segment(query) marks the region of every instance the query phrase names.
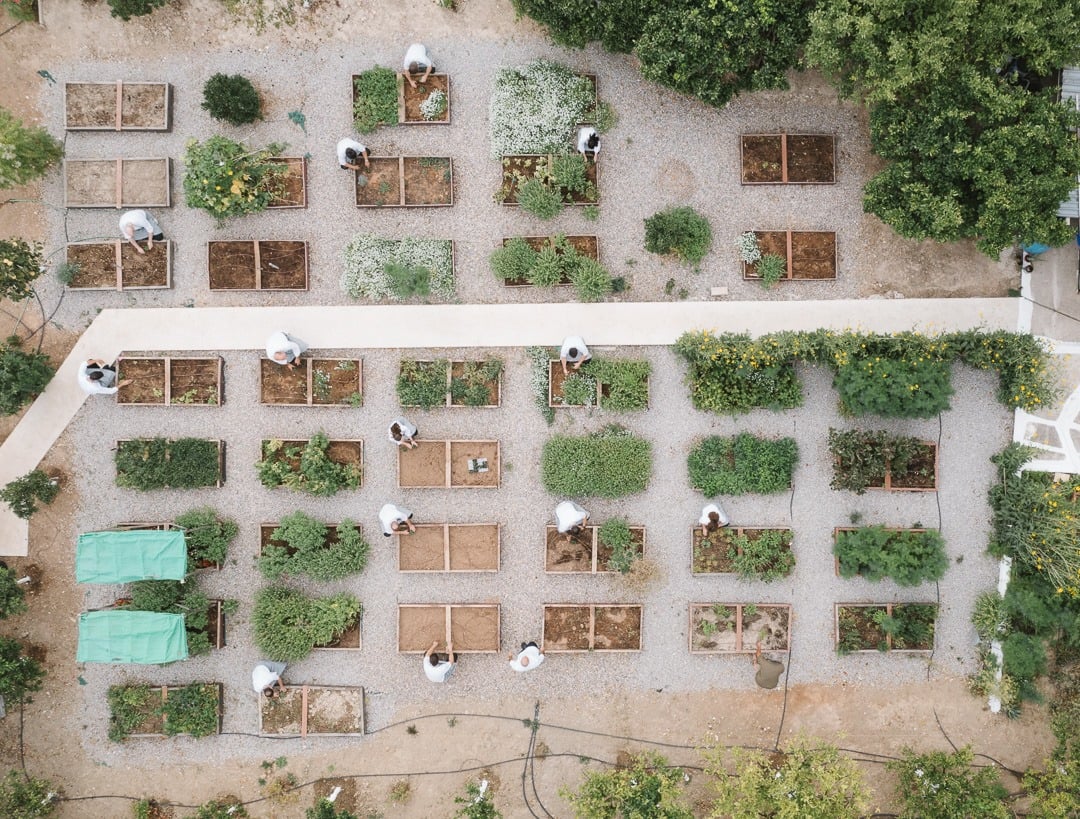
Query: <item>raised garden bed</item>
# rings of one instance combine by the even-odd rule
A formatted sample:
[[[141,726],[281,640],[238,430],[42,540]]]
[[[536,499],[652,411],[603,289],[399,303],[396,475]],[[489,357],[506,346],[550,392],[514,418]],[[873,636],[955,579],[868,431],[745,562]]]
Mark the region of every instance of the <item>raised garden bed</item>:
[[[593,235],[570,235],[563,237],[570,246],[580,255],[600,261],[599,247],[597,237]],[[549,246],[555,246],[555,236],[540,237],[536,236],[521,237],[530,247],[539,252]],[[504,279],[503,284],[507,287],[531,287],[535,286],[531,281],[522,278]],[[564,274],[559,282],[555,286],[566,286],[571,284],[570,278]],[[502,241],[504,246],[515,237],[504,237]],[[556,252],[561,252],[556,246]]]
[[[480,361],[447,360],[423,361],[403,361],[399,376],[398,388],[399,398],[403,407],[428,409],[434,406],[459,407],[497,407],[501,405],[501,383],[502,361],[496,358]],[[442,401],[433,404],[442,385],[438,382],[446,383]]]
[[[205,683],[192,686],[150,686],[130,685],[110,689],[110,739],[161,737],[189,733],[193,736],[203,736],[220,733],[223,713],[223,686],[219,683]],[[188,725],[178,725],[177,719],[198,724],[191,732]],[[176,713],[178,695],[184,704],[182,713]],[[181,693],[193,687],[198,691],[188,695]],[[170,727],[169,716],[172,710],[174,721]],[[210,718],[210,709],[214,710],[216,719]],[[170,710],[170,696],[175,704]]]
[[[260,400],[262,404],[296,406],[334,406],[347,405],[357,407],[362,405],[362,359],[328,359],[305,356],[297,368],[292,369],[267,359],[260,359]]]
[[[497,196],[498,201],[505,206],[519,206],[518,194],[519,186],[538,174],[550,180],[554,154],[543,155],[523,154],[502,157],[503,182]],[[578,206],[595,205],[599,204],[599,179],[598,162],[585,162],[585,177],[591,187],[588,192],[573,191],[563,187],[556,188],[564,205]]]
[[[283,192],[268,203],[268,208],[306,208],[307,204],[306,193],[306,159],[302,157],[275,157],[266,161],[285,165],[286,171]]]
[[[595,525],[584,526],[578,535],[558,532],[557,526],[548,525],[546,529],[545,572],[554,574],[573,573],[586,573],[599,574],[614,573],[608,566],[613,550],[601,541],[599,534],[600,527]],[[642,526],[629,526],[637,559],[644,556],[646,529]]]
[[[363,687],[302,685],[289,687],[286,691],[273,698],[259,696],[259,734],[265,736],[283,737],[287,736],[304,737],[312,735],[329,736],[361,736],[365,733],[364,712],[364,691]]]
[[[208,486],[223,487],[226,473],[225,466],[226,442],[219,439],[183,439],[141,438],[137,439],[121,439],[117,441],[115,456],[117,467],[116,485],[140,490],[197,488]],[[183,449],[185,462],[177,466],[177,445]],[[174,470],[170,475],[170,466]]]
[[[833,184],[835,180],[835,144],[833,135],[823,134],[784,134],[742,135],[741,142],[742,185],[782,184]]]
[[[114,83],[88,82],[67,82],[64,86],[65,129],[70,130],[168,131],[170,127],[170,85],[166,83],[126,83],[118,81]]]
[[[170,158],[133,158],[129,159],[68,159],[64,161],[65,208],[162,208],[171,206],[170,179]]]
[[[839,431],[830,429],[829,434],[829,447],[834,459],[834,477],[831,483],[832,488],[853,491],[860,494],[867,489],[882,489],[892,491],[936,491],[938,487],[938,448],[936,443],[903,436],[893,436],[883,431],[865,431],[861,430]]]
[[[745,537],[751,541],[757,540],[764,532],[785,532],[789,540],[786,550],[790,551],[790,539],[792,530],[784,527],[722,527],[703,536],[700,525],[693,528],[691,532],[691,569],[693,575],[737,574],[735,558],[730,555],[733,550],[737,556],[742,554],[742,547],[737,543],[736,538]]]
[[[172,244],[171,240],[155,243],[153,247],[141,254],[126,241],[117,240],[109,242],[72,243],[66,246],[66,262],[78,265],[78,271],[67,286],[72,289],[95,290],[163,289],[171,288],[171,270]]]
[[[452,160],[447,157],[370,157],[370,168],[355,172],[355,199],[357,207],[365,208],[392,207],[432,207],[453,205],[453,171]]]
[[[754,652],[759,642],[763,651],[788,651],[790,646],[791,606],[786,604],[697,603],[689,605],[689,652],[695,654]]]
[[[546,653],[564,653],[602,651],[607,652],[629,652],[641,650],[642,605],[564,604],[544,604],[542,642]]]
[[[923,528],[904,528],[877,526],[860,527],[835,527],[834,532],[834,569],[837,576],[847,578],[859,576],[874,582],[889,577],[902,586],[915,586],[922,582],[941,579],[950,563],[939,530]]]
[[[500,606],[496,604],[455,604],[443,605],[421,604],[399,604],[398,609],[398,653],[425,653],[433,642],[438,642],[437,651],[445,654],[448,644],[452,641],[455,653],[494,653],[500,650],[501,635],[500,624]]]
[[[837,257],[836,234],[831,231],[788,231],[754,231],[762,255],[776,255],[786,260],[786,273],[782,280],[828,280],[837,278]],[[756,263],[743,263],[743,278],[747,280],[761,280]]]
[[[303,291],[308,289],[308,258],[307,243],[302,241],[214,241],[208,242],[207,258],[210,290],[284,290]]]
[[[442,73],[431,73],[425,82],[417,79],[417,88],[414,88],[398,74],[397,78],[398,112],[397,116],[398,124],[451,124],[451,85],[449,75]],[[445,109],[441,115],[429,119],[424,116],[421,106],[435,90],[445,94],[446,102]],[[352,102],[354,110],[357,102],[357,85],[360,75],[351,75]]]
[[[223,360],[219,357],[125,357],[120,360],[117,374],[118,380],[131,379],[132,383],[119,388],[116,394],[118,404],[141,406],[220,406],[223,402]]]
[[[639,366],[637,362],[606,359],[602,361],[595,359],[583,365],[580,370],[569,369],[568,373],[563,372],[561,360],[549,360],[548,397],[548,406],[554,408],[595,407],[623,410],[648,410],[649,368],[647,364]],[[576,374],[595,381],[595,390],[590,390],[588,403],[578,403],[572,396],[568,402],[564,389],[564,382]],[[632,384],[624,383],[620,395],[613,395],[615,388],[604,380],[604,368],[609,368],[613,373],[621,367],[633,375],[628,379]],[[632,370],[637,365],[639,372]],[[620,378],[626,374],[622,371]]]
[[[416,524],[416,531],[410,534],[397,536],[399,572],[498,572],[500,567],[500,551],[501,527],[498,523],[476,524]]]
[[[260,478],[265,486],[282,486],[320,496],[331,495],[344,488],[358,489],[362,484],[364,446],[362,439],[342,439],[326,440],[325,455],[329,462],[345,469],[341,473],[330,477],[321,474],[314,477],[308,476],[302,469],[302,456],[310,444],[317,451],[326,436],[314,435],[311,441],[270,439],[263,439],[261,448],[264,463],[282,465],[285,479],[275,471],[275,482],[269,483],[269,476],[264,477],[260,472]]]
[[[164,531],[182,528],[172,522],[166,521],[137,521],[135,522],[124,522],[116,525],[115,529],[121,531]],[[194,560],[196,570],[209,569],[222,570],[222,563],[205,560]],[[191,547],[189,543],[189,566],[192,559]],[[224,641],[222,637],[222,646]]]
[[[500,441],[489,440],[475,441],[445,441],[419,440],[417,448],[407,449],[398,446],[398,488],[498,488],[500,484]],[[487,460],[486,471],[471,470],[469,462],[480,459]]]
[[[926,652],[934,649],[934,628],[937,608],[935,604],[887,604],[835,604],[835,640],[838,652],[842,655],[853,652],[882,651],[899,651],[905,653]]]

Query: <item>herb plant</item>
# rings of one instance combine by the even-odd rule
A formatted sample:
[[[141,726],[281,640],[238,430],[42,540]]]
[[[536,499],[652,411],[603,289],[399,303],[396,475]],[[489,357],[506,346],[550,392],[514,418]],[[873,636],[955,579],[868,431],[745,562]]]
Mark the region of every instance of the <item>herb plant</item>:
[[[216,486],[220,478],[218,441],[192,438],[168,439],[160,438],[131,439],[120,442],[115,453],[117,486],[146,491],[161,489],[183,489]]]
[[[756,262],[756,270],[760,277],[762,287],[767,290],[771,288],[786,276],[787,268],[787,262],[784,257],[774,254],[765,254]]]
[[[599,527],[598,536],[599,542],[612,550],[607,563],[607,569],[624,575],[629,573],[633,567],[634,562],[640,557],[628,524],[624,519],[614,518],[606,521]]]
[[[657,213],[645,220],[645,249],[651,252],[662,255],[674,254],[682,261],[694,266],[699,265],[711,246],[712,234],[708,220],[690,207],[674,207]]]
[[[890,530],[883,526],[866,526],[850,531],[837,532],[833,551],[839,561],[840,575],[845,578],[860,576],[872,581],[891,578],[900,586],[914,586],[926,581],[937,581],[943,577],[949,562],[945,551],[943,538],[937,530]]]
[[[260,590],[256,595],[252,619],[256,644],[263,655],[274,661],[294,662],[306,657],[315,646],[329,644],[356,623],[361,613],[361,603],[348,593],[319,598],[310,598],[302,593],[280,586],[270,586]]]
[[[402,359],[397,384],[397,393],[399,401],[403,407],[417,407],[428,409],[439,406],[444,406],[446,402],[448,361],[444,358],[433,361],[417,361],[409,359]]]
[[[542,479],[546,490],[553,495],[565,497],[598,497],[615,498],[643,491],[647,486],[651,471],[651,446],[648,441],[635,437],[626,429],[612,424],[602,430],[583,437],[555,436],[545,443],[541,461]]]
[[[460,375],[452,375],[450,385],[451,399],[454,405],[475,406],[487,406],[491,400],[491,392],[497,384],[503,368],[503,360],[496,358],[489,358],[483,361],[463,361]]]
[[[934,486],[935,465],[932,448],[915,438],[904,436],[895,436],[883,430],[870,431],[858,430],[841,431],[830,428],[828,439],[829,452],[834,456],[834,475],[830,485],[835,489],[852,491],[862,495],[868,487],[884,487],[886,471],[891,475],[894,487],[898,480],[906,485]]]
[[[791,548],[792,531],[786,530],[759,530],[753,539],[745,534],[736,535],[730,540],[729,557],[733,563],[734,571],[743,579],[768,582],[788,576],[794,568],[795,558]]]
[[[174,523],[184,530],[184,535],[188,553],[190,571],[197,567],[199,563],[224,564],[227,554],[228,547],[238,534],[238,526],[234,520],[219,517],[214,509],[206,507],[191,510],[176,517]]]
[[[274,439],[262,442],[263,458],[255,465],[262,485],[273,488],[281,486],[318,497],[329,497],[342,490],[359,488],[362,481],[362,465],[357,462],[339,463],[331,460],[328,451],[330,442],[325,433],[318,432],[303,447]]]
[[[798,449],[795,440],[791,438],[772,440],[758,438],[748,433],[742,433],[734,437],[709,436],[693,448],[687,460],[691,485],[708,497],[719,495],[735,495],[751,493],[768,494],[786,491],[791,485],[794,471],[798,458]]]
[[[216,73],[208,79],[204,86],[202,107],[215,119],[224,121],[236,126],[252,123],[261,118],[261,102],[258,92],[250,80],[240,74],[230,75]]]
[[[398,104],[397,77],[393,69],[377,66],[356,76],[354,83],[354,122],[357,132],[364,134],[372,132],[380,125],[393,125],[398,123]]]
[[[283,518],[271,536],[274,542],[265,546],[259,559],[259,570],[269,579],[276,580],[284,576],[306,575],[315,581],[324,582],[335,580],[363,571],[367,561],[370,547],[354,523],[346,518],[336,529],[336,538],[329,538],[329,528],[302,512],[297,512]]]
[[[219,726],[219,693],[217,685],[203,684],[191,684],[175,689],[170,689],[169,694],[159,709],[159,713],[164,717],[163,730],[167,736],[185,734],[196,738],[217,734]]]

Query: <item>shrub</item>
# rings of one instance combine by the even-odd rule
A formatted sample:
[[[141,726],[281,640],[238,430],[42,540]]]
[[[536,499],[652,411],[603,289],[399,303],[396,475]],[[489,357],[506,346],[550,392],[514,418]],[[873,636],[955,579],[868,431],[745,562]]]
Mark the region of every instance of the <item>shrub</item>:
[[[606,521],[599,527],[598,540],[613,551],[607,562],[607,569],[624,575],[630,572],[634,564],[639,558],[630,529],[626,521],[620,518],[614,518]]]
[[[29,701],[29,695],[41,689],[45,671],[38,662],[25,654],[23,645],[16,640],[6,637],[0,637],[0,693],[9,707],[25,701]]]
[[[59,796],[59,789],[49,781],[29,776],[24,772],[10,770],[0,783],[0,814],[11,819],[34,819],[52,814],[55,809]]]
[[[597,401],[597,392],[598,386],[596,380],[591,375],[584,371],[575,371],[566,376],[562,383],[562,396],[553,396],[555,402],[568,406],[595,406]]]
[[[729,556],[733,563],[733,570],[743,579],[768,582],[789,576],[795,565],[795,558],[791,549],[792,535],[791,530],[760,530],[753,539],[744,534],[732,536]]]
[[[263,458],[255,465],[262,485],[272,488],[281,486],[318,497],[329,497],[342,490],[359,488],[362,481],[362,467],[359,462],[339,463],[332,461],[329,456],[329,440],[325,433],[318,432],[304,446],[286,445],[283,441],[275,439],[262,442]]]
[[[37,502],[51,504],[59,492],[59,483],[40,469],[36,469],[10,482],[0,490],[0,499],[7,503],[16,516],[23,519],[29,519],[37,510]]]
[[[992,640],[998,639],[1005,634],[1008,628],[1009,617],[1002,596],[995,590],[981,593],[976,599],[972,614],[972,622],[980,639],[988,643]]]
[[[239,74],[231,75],[216,73],[204,83],[202,107],[215,119],[222,120],[236,126],[251,123],[261,118],[261,101],[258,93],[251,81]]]
[[[302,512],[297,512],[283,518],[271,537],[285,545],[267,544],[259,560],[259,568],[268,579],[278,579],[283,575],[294,576],[304,573],[315,581],[324,582],[338,579],[363,571],[366,564],[370,547],[352,521],[345,519],[336,529],[336,541],[330,541],[328,527]]]
[[[589,773],[575,793],[563,787],[559,793],[570,802],[577,817],[585,819],[600,819],[604,817],[649,817],[653,819],[692,819],[694,813],[684,804],[683,793],[684,774],[682,769],[669,764],[667,759],[655,752],[644,752],[632,758],[627,765]]]
[[[662,255],[674,254],[681,260],[695,266],[699,265],[710,248],[712,240],[711,228],[707,219],[690,207],[673,207],[655,214],[645,220],[645,248],[650,252]]]
[[[491,787],[482,791],[479,784],[475,782],[466,783],[464,796],[455,796],[454,803],[463,806],[453,815],[452,819],[502,819],[502,814],[495,809]]]
[[[864,356],[847,358],[834,377],[833,386],[838,390],[844,411],[853,415],[873,414],[888,417],[915,418],[931,418],[950,408],[950,398],[954,391],[951,384],[951,364],[946,360],[926,358],[920,355],[900,359]]]
[[[580,301],[588,303],[601,301],[612,292],[612,278],[606,269],[598,262],[590,257],[579,256],[568,274]]]
[[[354,80],[354,123],[357,131],[364,134],[372,132],[380,125],[395,125],[398,121],[398,106],[397,77],[394,71],[389,68],[378,66],[356,76]]]
[[[496,76],[489,104],[489,116],[492,159],[509,155],[560,153],[565,151],[576,124],[583,121],[595,103],[594,87],[589,80],[578,75],[570,68],[546,59],[540,59],[519,67],[502,69]]]
[[[634,437],[628,430],[612,425],[602,430],[583,437],[555,436],[545,443],[542,458],[542,476],[545,488],[551,494],[563,497],[589,496],[615,498],[643,491],[647,486],[651,470],[651,447],[648,441]]]
[[[160,698],[158,689],[153,689],[148,685],[111,685],[106,696],[110,715],[109,719],[108,736],[110,740],[118,742],[136,731],[146,720],[150,710],[149,706]]]
[[[828,438],[829,451],[834,457],[834,475],[830,485],[834,489],[851,491],[862,495],[868,487],[883,486],[886,470],[890,472],[894,481],[919,476],[928,477],[933,475],[934,465],[925,466],[924,462],[931,454],[927,445],[915,438],[904,436],[895,436],[883,430],[870,431],[858,430],[841,431],[830,428]]]
[[[238,526],[234,520],[219,517],[214,509],[206,507],[191,510],[175,518],[175,524],[183,529],[189,558],[189,571],[197,567],[198,562],[225,564],[228,547],[238,534]]]
[[[785,258],[776,254],[766,254],[761,256],[756,265],[756,270],[761,279],[763,289],[769,289],[785,277],[787,272],[787,262]]]
[[[0,0],[0,8],[6,8],[14,19],[25,22],[37,22],[38,18],[37,7],[38,0]]]
[[[9,299],[17,302],[29,297],[33,292],[33,283],[41,274],[43,270],[42,246],[38,243],[28,243],[21,239],[0,240],[0,299]]]
[[[179,688],[170,690],[167,698],[157,710],[164,717],[163,732],[168,736],[184,734],[197,738],[217,734],[219,727],[219,693],[216,685],[190,684]]]
[[[501,359],[495,358],[489,358],[483,361],[467,361],[463,363],[461,375],[451,377],[450,390],[452,401],[457,404],[463,404],[467,406],[486,406],[490,399],[489,384],[497,381],[503,369],[503,363]]]
[[[11,416],[40,394],[51,379],[54,373],[47,356],[38,352],[23,352],[19,338],[13,335],[0,344],[0,413]]]
[[[270,586],[260,590],[256,595],[252,620],[256,643],[261,653],[269,659],[276,661],[294,662],[306,657],[315,646],[329,643],[344,633],[361,615],[361,603],[349,594],[341,594],[320,598],[310,598],[301,593],[279,586]]]
[[[0,190],[5,190],[31,182],[44,176],[50,168],[60,160],[64,153],[62,144],[41,127],[27,127],[8,110],[0,106]]]
[[[448,363],[447,359],[438,359],[434,361],[417,361],[409,359],[402,359],[397,384],[397,395],[402,406],[415,406],[427,409],[439,406],[445,406],[447,389],[446,378]]]
[[[382,239],[372,234],[358,234],[347,246],[344,253],[344,272],[341,279],[342,290],[352,298],[383,299],[403,299],[415,294],[425,295],[429,292],[442,299],[451,299],[454,295],[453,243],[449,240],[406,238],[398,240]]]
[[[562,211],[562,197],[561,193],[541,180],[534,177],[523,182],[519,187],[517,193],[518,203],[522,210],[544,220],[551,219]]]
[[[1015,632],[1010,634],[1002,641],[1003,661],[1011,676],[1021,681],[1030,681],[1046,672],[1047,660],[1044,645],[1040,639],[1031,635]]]
[[[697,409],[719,413],[746,412],[755,408],[784,409],[801,406],[803,402],[801,386],[792,363],[798,349],[767,337],[753,341],[748,335],[727,333],[716,335],[708,331],[684,333],[676,342],[675,351],[691,365],[688,376],[693,404]]]
[[[520,282],[529,281],[536,284],[531,278],[530,274],[537,262],[539,254],[522,237],[514,237],[493,252],[489,260],[491,267],[497,278],[505,282]]]
[[[587,177],[587,169],[586,160],[578,153],[572,154],[557,154],[551,157],[550,173],[552,184],[556,187],[570,193],[585,194],[591,184]]]
[[[187,206],[205,210],[221,222],[227,218],[263,211],[285,191],[286,165],[273,161],[284,149],[284,144],[272,144],[263,149],[251,150],[240,143],[216,134],[203,142],[192,139],[187,142],[183,161],[185,168],[183,184]]]
[[[148,15],[158,8],[165,5],[168,0],[108,0],[112,16],[117,17],[126,22],[133,17]]]
[[[561,247],[553,243],[543,246],[536,255],[534,264],[528,274],[528,279],[536,287],[553,287],[560,284],[569,277],[570,270],[576,266],[577,254],[573,248],[565,243]]]
[[[0,619],[23,613],[28,609],[25,600],[25,592],[22,585],[17,582],[18,578],[16,572],[4,566],[0,566]]]
[[[786,491],[791,487],[793,473],[798,459],[798,449],[794,438],[784,438],[776,440],[760,439],[746,432],[733,437],[710,436],[693,448],[687,460],[691,485],[704,493],[706,497],[752,493],[767,494]]]
[[[238,798],[234,797],[226,797],[222,799],[216,799],[208,801],[199,807],[192,819],[247,819],[250,815]]]
[[[902,815],[916,817],[952,817],[973,816],[1006,819],[1012,815],[1003,801],[1008,793],[1001,783],[997,772],[992,766],[972,771],[973,754],[969,745],[953,753],[935,752],[916,754],[910,749],[904,749],[900,760],[887,763],[887,768],[899,775],[895,796],[903,807]]]
[[[833,551],[839,560],[839,569],[842,577],[849,578],[857,575],[875,582],[887,577],[892,578],[900,586],[914,586],[926,581],[937,581],[943,577],[949,563],[943,539],[937,530],[917,531],[906,530],[892,531],[881,525],[861,527],[853,531],[837,532]]]
[[[218,441],[192,438],[168,439],[158,437],[130,439],[119,443],[115,455],[117,486],[146,491],[166,488],[180,489],[216,486],[220,478]]]
[[[914,646],[933,645],[934,630],[937,608],[935,604],[894,604],[892,616],[888,616],[884,609],[874,613],[873,620],[892,640],[892,649],[899,650]],[[888,647],[883,643],[878,648],[883,651]]]
[[[649,377],[651,373],[651,364],[644,360],[593,359],[583,365],[582,370],[599,382],[602,388],[599,405],[603,408],[619,411],[629,411],[644,410],[648,408],[649,390]]]

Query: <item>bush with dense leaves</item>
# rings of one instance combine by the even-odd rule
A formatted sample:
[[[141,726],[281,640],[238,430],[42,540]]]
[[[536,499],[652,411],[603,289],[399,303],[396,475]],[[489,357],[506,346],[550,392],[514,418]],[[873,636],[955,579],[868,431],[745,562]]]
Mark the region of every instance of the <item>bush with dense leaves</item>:
[[[673,254],[683,261],[695,266],[699,265],[711,246],[712,236],[710,224],[706,218],[690,207],[674,207],[657,213],[645,220],[645,248],[650,252],[662,255]]]
[[[17,582],[19,578],[14,570],[0,565],[0,619],[23,613],[28,609],[25,600],[25,592],[23,586]]]
[[[51,504],[59,492],[59,482],[40,469],[36,469],[5,485],[0,491],[0,499],[8,504],[14,514],[23,519],[29,519],[37,510],[37,503]]]
[[[26,654],[23,645],[14,639],[0,636],[0,695],[10,707],[27,700],[31,694],[41,689],[45,672],[40,663]]]
[[[903,808],[901,815],[907,817],[979,817],[983,819],[1008,819],[1013,815],[1003,800],[1008,796],[995,767],[972,768],[973,754],[969,745],[952,753],[936,752],[917,754],[910,749],[903,750],[901,759],[887,764],[887,768],[898,775],[896,796]]]
[[[148,15],[158,8],[165,6],[168,0],[108,0],[112,16],[119,18],[124,21],[128,21],[133,17]]]
[[[38,243],[29,243],[21,239],[0,239],[0,299],[9,299],[17,302],[29,297],[33,292],[33,282],[41,275],[43,268],[42,246]]]
[[[222,565],[225,561],[228,547],[238,533],[238,526],[234,520],[219,517],[214,509],[207,507],[193,509],[176,517],[174,523],[183,530],[189,559],[189,572],[197,567],[200,562]]]
[[[623,428],[612,425],[602,430],[583,437],[555,436],[545,443],[542,456],[542,478],[545,488],[550,494],[562,497],[594,497],[615,498],[643,491],[647,487],[651,471],[651,446],[648,441],[634,436]]]
[[[860,576],[874,582],[891,577],[899,586],[914,586],[926,581],[937,581],[943,577],[949,563],[941,533],[936,530],[891,530],[881,525],[861,527],[852,531],[837,531],[833,552],[838,557],[840,575],[845,578]]]
[[[21,771],[10,770],[0,783],[0,815],[10,819],[34,819],[51,815],[55,809],[60,797],[59,788],[47,780],[35,778]]]
[[[48,356],[37,352],[26,352],[21,349],[21,341],[15,336],[11,336],[0,345],[0,414],[10,415],[15,413],[41,393],[54,374],[54,370],[50,364]]]
[[[748,433],[741,433],[734,437],[709,436],[693,448],[688,458],[690,484],[708,497],[719,495],[735,495],[751,493],[768,494],[786,491],[791,487],[794,470],[798,460],[798,448],[795,439],[783,438],[774,440],[758,438]]]
[[[288,170],[286,164],[275,160],[286,147],[282,144],[272,144],[262,149],[253,150],[238,142],[216,134],[203,142],[192,139],[187,142],[183,159],[185,170],[183,182],[186,204],[190,207],[203,209],[219,220],[263,211],[276,199],[285,193]]]
[[[276,580],[285,575],[294,577],[303,574],[319,582],[335,580],[363,571],[366,564],[370,547],[354,523],[346,518],[336,529],[336,539],[331,539],[329,527],[302,512],[297,512],[283,518],[271,535],[273,542],[265,546],[259,559],[259,567],[264,576]]]
[[[261,118],[261,102],[258,92],[250,80],[240,74],[230,75],[216,73],[204,83],[202,108],[208,112],[215,119],[221,120],[237,126],[254,122]]]
[[[685,803],[683,794],[684,774],[681,768],[669,765],[667,759],[654,752],[644,752],[632,758],[629,764],[587,774],[578,791],[562,788],[559,793],[570,802],[577,817],[585,819],[600,819],[604,817],[649,817],[653,819],[692,819],[694,814]]]
[[[64,154],[63,145],[43,128],[35,126],[27,127],[6,108],[0,107],[0,191],[28,183],[43,176]]]
[[[398,103],[397,76],[391,68],[377,66],[356,76],[354,82],[354,122],[356,130],[363,134],[373,132],[379,125],[393,125],[398,123]]]
[[[318,645],[328,645],[356,623],[362,613],[360,601],[348,594],[311,598],[302,593],[280,586],[271,586],[260,590],[256,595],[252,620],[256,645],[266,658],[274,661],[293,662],[303,659]]]
[[[319,432],[304,444],[289,443],[276,439],[264,441],[262,445],[262,459],[255,464],[260,481],[266,487],[273,488],[281,486],[317,497],[327,497],[346,489],[356,489],[361,486],[363,470],[359,462],[337,463],[329,457],[330,442],[325,433]]]
[[[161,489],[185,489],[216,486],[221,477],[218,441],[193,438],[167,439],[158,437],[130,439],[119,442],[115,455],[117,486],[146,491]]]

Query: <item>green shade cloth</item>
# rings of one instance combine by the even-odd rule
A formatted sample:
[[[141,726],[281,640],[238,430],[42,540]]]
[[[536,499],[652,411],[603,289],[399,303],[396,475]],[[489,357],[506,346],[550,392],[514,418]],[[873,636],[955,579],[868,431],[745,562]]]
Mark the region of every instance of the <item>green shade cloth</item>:
[[[107,610],[87,612],[80,615],[77,662],[161,664],[188,658],[187,639],[183,615],[142,611]]]
[[[186,574],[187,558],[185,538],[182,531],[131,530],[82,533],[78,539],[76,555],[76,581],[82,583],[124,583],[147,579],[162,579],[183,580]]]

